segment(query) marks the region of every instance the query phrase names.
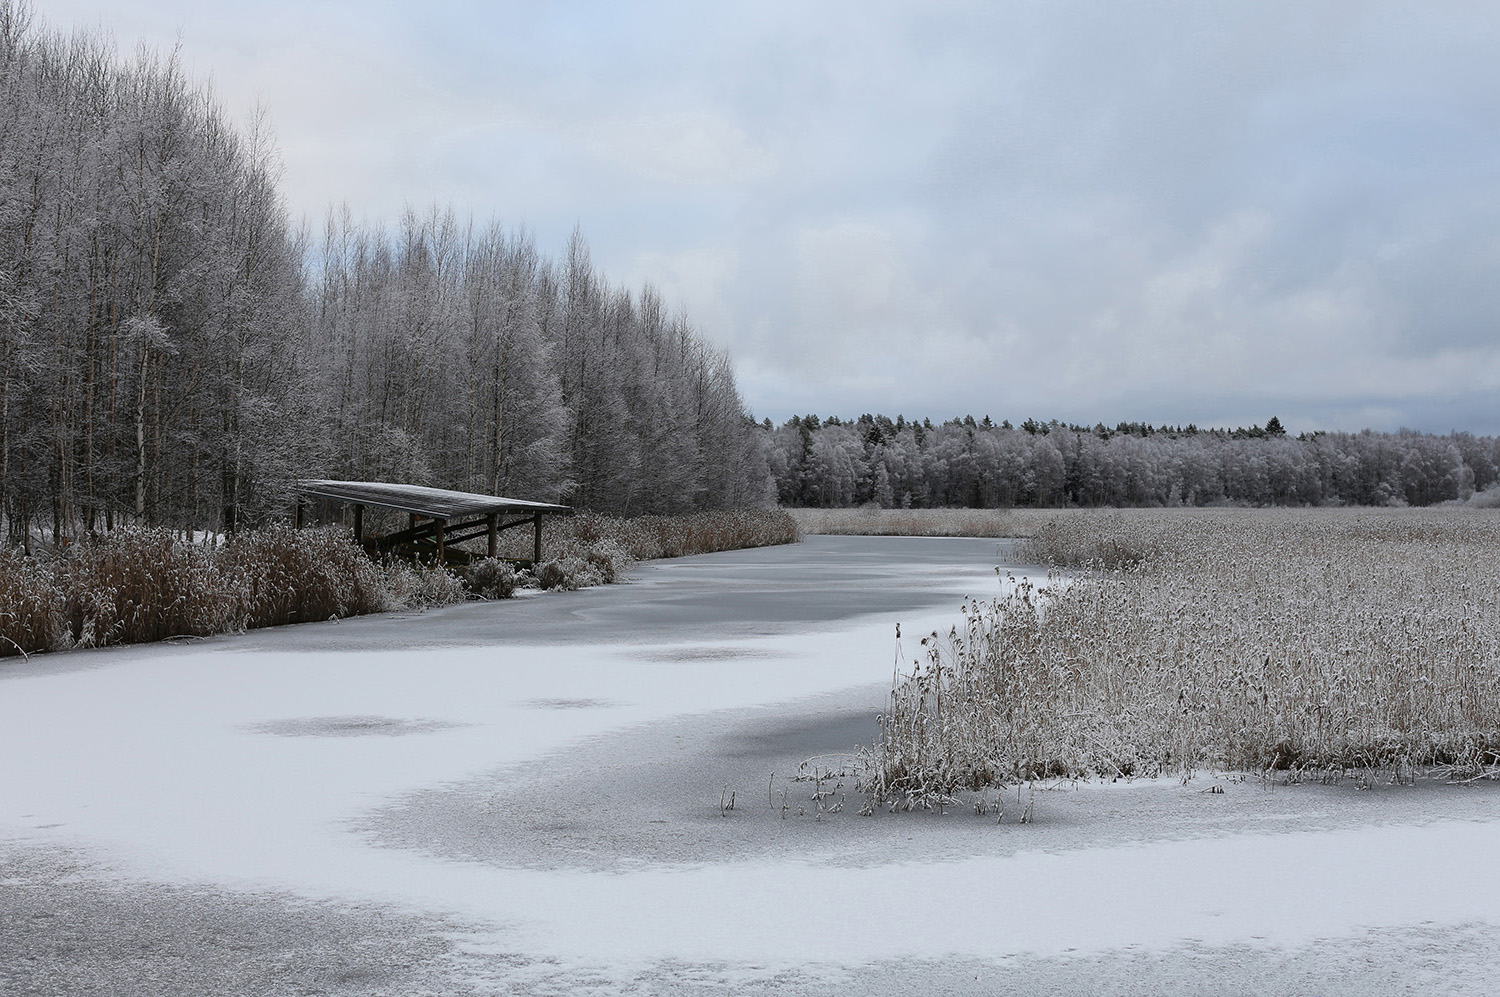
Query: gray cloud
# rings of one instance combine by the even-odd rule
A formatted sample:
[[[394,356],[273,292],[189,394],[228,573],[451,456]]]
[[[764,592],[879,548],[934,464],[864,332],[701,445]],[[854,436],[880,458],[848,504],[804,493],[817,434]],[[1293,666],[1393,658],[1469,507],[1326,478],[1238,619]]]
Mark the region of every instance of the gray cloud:
[[[602,269],[621,281],[652,280],[736,357],[747,399],[759,414],[890,412],[1213,423],[1261,421],[1276,412],[1290,428],[1463,428],[1500,433],[1500,280],[1500,45],[1500,13],[1489,5],[1295,3],[581,4],[296,5],[261,1],[219,11],[177,0],[57,0],[46,13],[57,22],[107,23],[121,41],[169,44],[181,26],[188,65],[212,73],[232,110],[266,99],[283,148],[292,209],[316,217],[335,199],[371,218],[394,218],[404,202],[441,201],[527,225],[553,250],[581,223]]]

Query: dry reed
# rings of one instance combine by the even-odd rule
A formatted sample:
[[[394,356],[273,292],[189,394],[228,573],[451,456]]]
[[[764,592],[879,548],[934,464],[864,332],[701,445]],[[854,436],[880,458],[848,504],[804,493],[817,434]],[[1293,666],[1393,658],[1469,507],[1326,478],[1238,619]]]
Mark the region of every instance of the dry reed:
[[[781,510],[753,509],[749,510],[699,512],[678,516],[647,516],[624,518],[588,513],[548,521],[544,527],[544,555],[556,560],[574,557],[590,560],[590,551],[615,559],[651,560],[799,542],[802,534],[792,516]],[[523,527],[503,533],[503,556],[528,559],[532,551],[532,530]],[[608,574],[600,563],[594,566]]]
[[[51,647],[62,628],[63,600],[50,566],[25,555],[19,548],[0,545],[0,656],[24,655]]]
[[[1380,770],[1404,778],[1431,769],[1469,777],[1500,772],[1500,518],[1483,510],[1360,510],[1143,511],[1057,515],[1019,546],[1021,558],[1071,569],[1038,589],[1023,583],[999,601],[971,603],[946,639],[930,634],[914,673],[898,678],[873,756],[872,794],[881,799],[923,804],[959,791],[1048,777],[1111,777],[1235,769],[1328,779]]]
[[[393,608],[388,581],[350,537],[336,530],[294,530],[282,524],[233,536],[214,560],[222,576],[221,586],[235,602],[234,620],[237,630],[359,615]]]
[[[444,572],[446,599],[431,596],[432,586],[419,579],[406,583],[400,567],[378,568],[342,531],[272,528],[235,535],[221,547],[186,542],[165,529],[122,529],[74,543],[48,562],[27,556],[14,548],[0,548],[0,656],[36,651],[156,641],[175,636],[201,636],[252,628],[328,619],[434,602],[464,597],[460,583]]]
[[[805,534],[841,535],[1003,538],[1025,535],[1021,514],[1010,510],[976,509],[882,509],[868,504],[862,507],[829,509],[799,508],[786,510]]]
[[[44,561],[0,545],[0,657],[50,649],[152,641],[174,636],[202,635],[390,610],[448,604],[468,598],[471,590],[485,597],[505,597],[532,577],[503,562],[484,560],[469,566],[469,588],[449,570],[398,563],[374,565],[344,530],[297,530],[281,525],[234,535],[221,548],[186,542],[165,529],[124,529],[84,540]],[[584,514],[549,526],[545,538],[551,560],[535,567],[544,587],[570,589],[616,581],[631,561],[797,541],[801,537],[792,519],[779,511],[755,510],[627,519]],[[531,532],[520,528],[505,534],[508,556],[530,555]]]
[[[152,641],[179,635],[207,635],[233,628],[235,600],[224,595],[222,579],[209,548],[178,541],[169,530],[159,529],[122,530],[85,540],[70,547],[54,568],[64,603],[62,643],[70,646],[85,647]]]

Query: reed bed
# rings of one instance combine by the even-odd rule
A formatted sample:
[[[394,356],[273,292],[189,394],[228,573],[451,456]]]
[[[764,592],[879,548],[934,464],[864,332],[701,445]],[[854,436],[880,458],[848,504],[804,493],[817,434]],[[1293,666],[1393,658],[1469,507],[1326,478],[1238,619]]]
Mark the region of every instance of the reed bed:
[[[773,509],[625,519],[584,514],[549,526],[544,538],[550,559],[524,572],[504,560],[484,559],[467,566],[462,578],[446,569],[395,562],[377,566],[343,529],[294,530],[284,524],[241,533],[216,546],[189,542],[165,529],[124,529],[87,539],[41,560],[0,544],[0,657],[57,649],[155,641],[176,636],[195,636],[458,602],[471,597],[506,598],[523,586],[570,589],[615,582],[632,561],[797,541],[801,537],[792,518]],[[507,554],[519,558],[532,553],[529,529],[506,531]]]
[[[393,572],[373,564],[347,534],[333,529],[297,530],[278,525],[234,535],[214,558],[235,605],[232,629],[245,629],[358,615],[410,606],[422,600],[393,593]]]
[[[242,593],[221,571],[212,547],[182,542],[166,529],[121,530],[73,545],[54,567],[56,583],[64,604],[64,629],[57,642],[65,646],[89,647],[120,643],[149,642],[180,635],[202,636],[231,629]]]
[[[395,572],[374,566],[348,536],[333,530],[295,531],[282,525],[237,535],[220,547],[188,542],[166,529],[123,529],[80,541],[46,561],[27,556],[14,548],[0,548],[0,656],[49,650],[156,641],[176,636],[196,636],[402,608],[415,600],[402,598]]]
[[[1074,512],[1044,523],[1017,548],[1020,559],[1058,568],[1040,588],[1020,583],[1003,599],[969,604],[948,636],[928,635],[911,675],[899,675],[871,757],[873,798],[905,806],[940,804],[956,792],[1047,778],[1189,775],[1198,767],[1330,780],[1386,773],[1399,780],[1434,771],[1461,779],[1500,775],[1500,517],[1488,510],[1280,510]]]
[[[626,518],[587,513],[548,520],[544,527],[544,552],[554,558],[584,557],[600,544],[612,544],[630,560],[659,559],[799,542],[802,533],[795,518],[784,511],[775,509],[750,509],[746,510],[701,512],[675,516],[646,516]],[[532,551],[532,532],[526,527],[503,532],[503,556],[528,559]]]
[[[795,520],[784,511],[772,509],[701,512],[677,516],[616,517],[587,513],[548,522],[544,528],[544,552],[551,557],[532,567],[534,582],[542,588],[569,590],[616,582],[633,561],[669,558],[799,542],[802,534]],[[532,552],[532,530],[524,528],[504,532],[501,556],[516,559],[528,558]],[[521,585],[532,581],[523,577]]]
[[[62,629],[64,601],[50,566],[26,555],[19,548],[0,545],[0,657],[27,654],[50,647]]]
[[[975,509],[884,509],[872,505],[854,508],[798,508],[786,510],[805,534],[891,536],[1007,538],[1024,535],[1027,531],[1024,514],[1011,510]]]

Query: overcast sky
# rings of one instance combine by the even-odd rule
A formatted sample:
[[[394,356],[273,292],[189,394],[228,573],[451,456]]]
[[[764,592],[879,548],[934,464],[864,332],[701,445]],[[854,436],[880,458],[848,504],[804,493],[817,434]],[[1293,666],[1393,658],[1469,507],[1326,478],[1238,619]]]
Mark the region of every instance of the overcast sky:
[[[1255,2],[776,3],[358,3],[55,0],[37,8],[55,27],[104,26],[122,47],[181,44],[192,73],[212,77],[228,110],[245,121],[257,99],[267,104],[285,163],[284,188],[293,214],[319,220],[333,201],[376,223],[434,201],[529,228],[553,254],[579,224],[601,269],[617,284],[653,283],[735,359],[743,394],[757,416],[890,414],[1236,425],[1278,416],[1290,428],[1500,431],[1500,11],[1495,3]]]

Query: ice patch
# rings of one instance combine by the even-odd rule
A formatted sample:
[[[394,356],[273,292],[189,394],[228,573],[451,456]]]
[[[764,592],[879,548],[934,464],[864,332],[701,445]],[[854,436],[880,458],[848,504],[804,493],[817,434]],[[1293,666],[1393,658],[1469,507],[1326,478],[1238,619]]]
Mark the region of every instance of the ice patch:
[[[544,697],[528,700],[519,705],[533,709],[568,710],[609,708],[620,704],[612,700],[591,698]]]
[[[790,656],[788,651],[735,645],[699,645],[695,646],[656,648],[636,652],[630,656],[640,660],[656,662],[691,662],[742,659],[764,659]]]
[[[356,715],[352,716],[327,716],[292,718],[245,725],[243,729],[257,733],[288,737],[326,737],[397,736],[426,733],[466,725],[436,720],[413,720],[381,716]]]

